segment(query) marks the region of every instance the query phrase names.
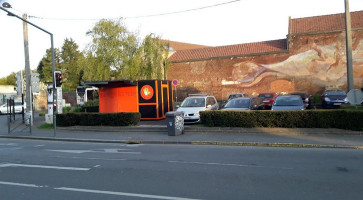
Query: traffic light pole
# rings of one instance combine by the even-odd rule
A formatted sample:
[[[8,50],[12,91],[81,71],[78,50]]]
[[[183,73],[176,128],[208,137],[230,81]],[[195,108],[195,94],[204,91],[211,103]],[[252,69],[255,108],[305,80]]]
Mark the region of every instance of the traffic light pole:
[[[9,16],[12,16],[17,18],[28,24],[29,24],[38,29],[50,35],[51,39],[51,45],[52,61],[52,65],[53,83],[53,88],[55,91],[55,82],[54,78],[55,64],[54,47],[53,42],[53,34],[34,24],[19,16],[18,16],[11,12],[6,9],[5,9],[0,6],[0,9],[8,13]],[[54,132],[54,136],[56,136],[56,116],[54,112],[53,113],[53,122]],[[57,101],[56,98],[56,94],[53,94],[53,104]]]

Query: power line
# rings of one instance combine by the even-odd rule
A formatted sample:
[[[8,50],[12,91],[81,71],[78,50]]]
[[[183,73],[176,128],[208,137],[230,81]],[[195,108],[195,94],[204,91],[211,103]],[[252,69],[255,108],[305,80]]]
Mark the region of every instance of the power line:
[[[243,1],[241,0],[231,0],[233,1],[224,2],[212,5],[195,8],[178,11],[169,12],[156,14],[145,15],[137,16],[123,17],[107,18],[110,19],[131,19],[144,18],[162,16],[176,14],[184,13],[189,12],[216,7],[228,4],[237,3],[235,2]],[[33,18],[49,20],[58,20],[67,21],[65,20],[72,21],[98,21],[105,18],[61,18],[51,18],[35,16],[28,16],[29,18]]]

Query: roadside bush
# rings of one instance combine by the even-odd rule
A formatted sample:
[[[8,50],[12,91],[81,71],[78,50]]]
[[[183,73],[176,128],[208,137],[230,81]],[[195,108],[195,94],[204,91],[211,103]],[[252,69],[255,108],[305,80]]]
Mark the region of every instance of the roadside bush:
[[[123,113],[73,113],[57,114],[57,121],[56,119],[57,126],[74,126],[78,125],[83,126],[122,126],[137,125],[140,120],[141,116],[141,114],[137,112],[125,112]]]
[[[201,112],[201,120],[204,125],[214,127],[244,127],[248,128],[257,127],[272,127],[295,128],[336,128],[363,131],[363,112],[354,110],[306,110],[304,111],[207,111]]]

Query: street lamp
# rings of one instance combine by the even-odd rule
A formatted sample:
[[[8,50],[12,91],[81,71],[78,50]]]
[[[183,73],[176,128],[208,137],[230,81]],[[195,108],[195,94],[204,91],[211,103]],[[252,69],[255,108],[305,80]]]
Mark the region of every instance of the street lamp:
[[[23,21],[24,23],[24,29],[26,29],[26,24],[29,24],[38,29],[50,35],[51,41],[52,66],[53,87],[53,105],[57,103],[56,101],[57,101],[54,76],[55,68],[54,43],[53,45],[53,34],[38,26],[26,20],[26,15],[22,18],[4,8],[12,8],[12,7],[9,3],[5,2],[4,2],[0,8],[2,10],[6,12],[7,12],[8,16],[13,16]],[[27,112],[30,112],[32,108],[31,99],[31,91],[30,70],[28,54],[29,54],[28,50],[27,39],[27,34],[26,30],[24,30],[24,45],[25,59],[26,61],[25,66],[27,74],[26,73],[27,93],[26,97],[27,99],[27,106],[26,108]],[[57,111],[53,110],[53,119],[54,137],[56,134],[56,112]],[[32,121],[30,121],[30,126],[32,126]],[[31,119],[29,120],[32,120],[32,116]]]

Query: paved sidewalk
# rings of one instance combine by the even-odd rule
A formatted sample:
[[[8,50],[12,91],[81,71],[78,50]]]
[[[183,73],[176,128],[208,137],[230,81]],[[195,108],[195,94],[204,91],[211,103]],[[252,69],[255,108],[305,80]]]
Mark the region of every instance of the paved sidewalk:
[[[363,131],[353,131],[337,129],[302,129],[280,128],[239,128],[217,127],[186,126],[184,135],[174,136],[168,136],[166,124],[166,120],[154,121],[141,121],[138,126],[130,127],[94,127],[88,126],[58,127],[54,136],[54,129],[37,129],[39,125],[44,124],[44,117],[35,117],[31,135],[28,126],[18,130],[16,129],[8,135],[7,128],[0,129],[0,138],[14,138],[63,141],[84,142],[123,143],[163,144],[183,144],[206,145],[223,145],[246,146],[290,147],[311,148],[346,148],[363,149]]]

